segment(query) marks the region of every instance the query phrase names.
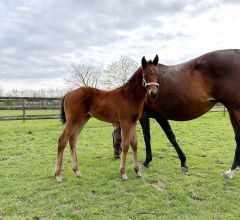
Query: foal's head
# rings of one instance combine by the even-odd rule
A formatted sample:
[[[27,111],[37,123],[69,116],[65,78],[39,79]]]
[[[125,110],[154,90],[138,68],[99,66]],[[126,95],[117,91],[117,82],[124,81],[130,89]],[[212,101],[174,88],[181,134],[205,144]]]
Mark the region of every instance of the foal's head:
[[[147,89],[148,93],[149,94],[152,99],[153,97],[153,99],[157,97],[158,89],[159,86],[158,81],[157,68],[158,60],[158,55],[156,55],[153,61],[146,61],[145,57],[142,58],[142,66],[143,86]]]

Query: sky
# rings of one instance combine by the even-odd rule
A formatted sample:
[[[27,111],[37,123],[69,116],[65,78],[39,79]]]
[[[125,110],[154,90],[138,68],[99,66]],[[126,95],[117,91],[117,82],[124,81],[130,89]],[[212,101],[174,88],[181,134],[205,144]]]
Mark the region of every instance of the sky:
[[[171,65],[177,64],[214,50],[232,48],[240,48],[240,0],[197,0],[131,0],[127,1],[109,0],[93,1],[79,0],[0,0],[0,87],[5,90],[16,89],[37,89],[62,88],[66,87],[64,79],[68,77],[71,70],[71,63],[80,64],[93,64],[103,68],[115,61],[122,55],[128,56],[140,63],[142,56],[153,59],[155,54],[159,55],[160,63]]]

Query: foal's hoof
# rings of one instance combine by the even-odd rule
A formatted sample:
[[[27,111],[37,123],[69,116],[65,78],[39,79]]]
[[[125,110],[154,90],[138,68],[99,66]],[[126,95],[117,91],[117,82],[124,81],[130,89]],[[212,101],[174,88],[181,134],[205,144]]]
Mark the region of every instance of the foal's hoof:
[[[137,177],[140,178],[142,177],[142,175],[140,171],[139,170],[136,174]]]
[[[237,170],[231,170],[231,169],[227,171],[223,174],[223,177],[231,179],[233,178],[236,171]]]
[[[184,166],[182,166],[181,169],[182,172],[188,172],[188,167]]]
[[[128,176],[125,174],[122,175],[122,180],[126,181],[127,179],[128,181]]]
[[[76,175],[76,177],[82,177],[83,176],[81,172],[78,170],[76,171],[74,171]]]
[[[62,177],[60,175],[56,175],[55,177],[56,179],[57,184],[58,183],[62,183]]]

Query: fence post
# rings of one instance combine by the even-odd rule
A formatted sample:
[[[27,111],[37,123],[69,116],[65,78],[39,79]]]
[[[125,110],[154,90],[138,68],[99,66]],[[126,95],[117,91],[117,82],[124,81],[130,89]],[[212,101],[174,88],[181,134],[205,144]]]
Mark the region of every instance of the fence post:
[[[23,121],[25,121],[26,117],[26,99],[23,99]]]

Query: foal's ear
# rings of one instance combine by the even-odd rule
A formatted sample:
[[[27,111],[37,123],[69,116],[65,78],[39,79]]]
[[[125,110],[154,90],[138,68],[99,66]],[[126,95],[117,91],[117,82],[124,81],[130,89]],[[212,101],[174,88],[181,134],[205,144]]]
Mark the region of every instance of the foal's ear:
[[[159,59],[158,55],[156,55],[153,61],[153,63],[156,67],[157,66]]]
[[[143,69],[144,68],[147,66],[147,62],[145,58],[145,57],[144,55],[141,61]]]

